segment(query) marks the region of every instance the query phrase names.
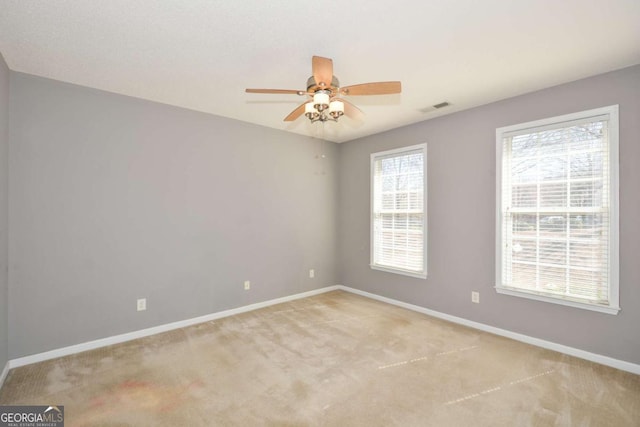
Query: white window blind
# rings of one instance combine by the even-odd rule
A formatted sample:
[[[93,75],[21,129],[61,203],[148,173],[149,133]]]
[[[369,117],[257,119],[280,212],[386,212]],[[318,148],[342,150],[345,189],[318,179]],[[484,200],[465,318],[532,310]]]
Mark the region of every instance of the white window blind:
[[[536,296],[540,299],[613,313],[618,312],[617,240],[617,106],[500,129],[497,133],[499,180],[498,184],[497,291],[520,296]]]
[[[371,246],[371,268],[383,270],[422,278],[426,277],[426,226],[425,203],[425,184],[426,144],[371,154],[372,195]]]

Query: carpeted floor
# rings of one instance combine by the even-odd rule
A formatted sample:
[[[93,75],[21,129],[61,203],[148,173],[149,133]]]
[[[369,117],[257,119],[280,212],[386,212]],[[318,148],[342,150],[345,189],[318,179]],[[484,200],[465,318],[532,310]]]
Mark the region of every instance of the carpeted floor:
[[[13,369],[0,392],[0,404],[65,405],[66,426],[492,426],[640,426],[640,376],[627,373],[454,324],[342,291],[336,291],[80,354]]]

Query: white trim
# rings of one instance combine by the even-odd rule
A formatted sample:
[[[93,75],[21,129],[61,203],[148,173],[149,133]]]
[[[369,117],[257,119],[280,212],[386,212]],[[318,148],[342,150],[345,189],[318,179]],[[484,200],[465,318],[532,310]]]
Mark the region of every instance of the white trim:
[[[132,332],[100,339],[32,355],[9,360],[6,365],[10,369],[60,357],[71,355],[103,347],[133,340],[181,328],[259,309],[270,306],[316,295],[339,289],[339,286],[329,286],[322,288],[313,290],[244,306],[198,317],[175,322]]]
[[[155,327],[75,345],[11,360],[7,362],[0,376],[0,388],[10,369],[59,357],[65,356],[99,348],[180,328],[258,309],[336,290],[341,290],[394,305],[434,317],[473,328],[562,353],[640,375],[640,365],[589,352],[571,347],[513,332],[414,305],[342,285],[335,285],[254,304]]]
[[[390,273],[403,275],[415,278],[426,279],[427,274],[423,272],[414,272],[407,270],[399,269],[397,268],[387,267],[375,264],[370,264],[370,268],[376,270],[382,271]]]
[[[10,369],[10,361],[7,361],[1,374],[0,375],[0,389],[1,389],[7,376]]]
[[[502,182],[503,164],[502,160],[503,154],[503,142],[501,136],[501,129],[496,129],[496,165],[495,169],[496,173],[496,181],[495,185],[496,193],[495,204],[496,202],[495,211],[495,278],[494,278],[496,285],[502,282],[502,274],[503,256],[502,243],[503,245],[502,235],[503,229],[502,224],[503,220],[502,209]]]
[[[393,149],[372,153],[371,154],[371,158],[392,157],[398,154],[404,153],[409,151],[426,150],[426,143],[421,143],[410,146],[405,146]]]
[[[515,340],[590,361],[625,371],[640,375],[640,365],[575,348],[495,327],[466,319],[454,316],[411,304],[352,288],[339,284],[338,289],[394,305],[441,319]]]
[[[601,306],[590,303],[584,303],[567,299],[562,299],[559,297],[553,297],[542,294],[537,294],[534,292],[528,292],[524,290],[507,288],[508,287],[495,286],[496,293],[512,296],[525,298],[540,301],[557,304],[599,312],[608,314],[617,315],[620,310],[620,307],[614,306]]]
[[[513,132],[524,131],[529,131],[534,128],[549,126],[554,126],[557,124],[563,124],[566,122],[578,121],[582,122],[588,119],[595,119],[612,114],[612,109],[615,109],[617,115],[618,105],[615,105],[609,106],[558,116],[512,125],[501,127],[496,130],[503,134],[510,134],[508,136],[513,136]]]
[[[606,108],[609,109],[609,141],[610,147],[609,151],[610,195],[610,224],[613,234],[610,233],[609,252],[609,263],[610,283],[616,285],[609,287],[610,304],[619,307],[619,289],[620,285],[619,278],[619,217],[620,213],[619,206],[619,172],[620,168],[619,159],[619,105],[614,105]]]
[[[619,291],[619,114],[619,105],[612,105],[604,107],[502,127],[496,129],[496,191],[495,256],[495,289],[497,293],[595,311],[613,315],[617,315],[620,310]],[[593,303],[576,301],[560,296],[555,296],[551,293],[546,294],[519,289],[507,286],[503,283],[503,263],[512,261],[508,259],[510,251],[505,251],[503,245],[504,224],[503,217],[503,185],[502,181],[503,167],[503,138],[536,130],[568,126],[575,122],[583,122],[596,119],[608,120],[609,166],[609,229],[608,266],[609,277],[608,290],[608,305],[604,306]],[[560,212],[566,212],[565,208]]]
[[[370,207],[369,211],[370,223],[370,268],[374,270],[384,271],[384,272],[403,275],[421,279],[426,279],[428,272],[428,189],[427,173],[428,173],[427,161],[428,157],[427,148],[427,142],[419,144],[378,152],[370,153],[370,170],[369,174],[370,192]],[[378,159],[391,157],[405,153],[418,150],[422,152],[423,156],[423,225],[423,245],[422,249],[423,255],[423,267],[422,271],[411,271],[378,264],[374,262],[375,257],[374,236],[374,176],[375,172],[374,167],[375,161]]]

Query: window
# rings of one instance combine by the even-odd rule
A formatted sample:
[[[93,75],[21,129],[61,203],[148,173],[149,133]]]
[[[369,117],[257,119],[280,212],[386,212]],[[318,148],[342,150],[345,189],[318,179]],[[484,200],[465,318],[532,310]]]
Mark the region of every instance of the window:
[[[614,314],[619,311],[618,284],[618,105],[599,109],[497,129],[497,185],[496,290],[500,293],[531,298]]]
[[[426,144],[371,154],[372,217],[371,222],[371,268],[421,278],[426,278],[426,175],[425,171],[426,159]]]

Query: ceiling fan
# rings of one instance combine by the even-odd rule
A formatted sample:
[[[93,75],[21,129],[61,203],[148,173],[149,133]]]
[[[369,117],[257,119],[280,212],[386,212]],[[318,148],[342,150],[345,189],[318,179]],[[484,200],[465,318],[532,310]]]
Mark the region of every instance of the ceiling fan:
[[[246,89],[246,93],[277,94],[294,94],[308,97],[307,101],[300,105],[285,117],[284,121],[294,121],[303,114],[313,123],[318,121],[323,122],[330,120],[336,121],[343,115],[353,118],[357,118],[362,115],[362,111],[353,104],[341,96],[380,95],[401,93],[401,82],[397,81],[367,83],[341,87],[338,79],[333,73],[333,63],[331,59],[317,56],[312,56],[312,75],[307,81],[307,90],[273,89]]]

